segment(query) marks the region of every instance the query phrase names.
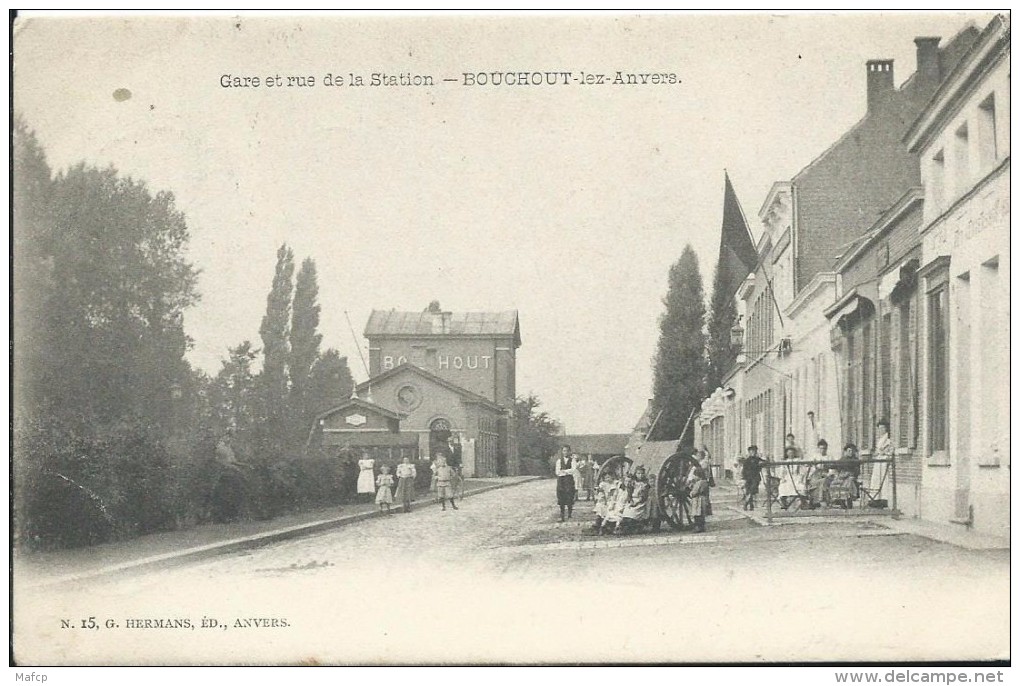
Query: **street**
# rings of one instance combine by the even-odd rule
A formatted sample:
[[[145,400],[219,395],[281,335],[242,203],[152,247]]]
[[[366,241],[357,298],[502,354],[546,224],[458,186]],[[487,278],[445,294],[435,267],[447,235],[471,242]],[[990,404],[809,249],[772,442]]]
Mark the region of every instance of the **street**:
[[[895,532],[866,521],[761,527],[738,513],[732,491],[714,490],[715,512],[704,535],[667,531],[623,537],[594,537],[584,530],[591,521],[590,503],[579,502],[572,521],[560,525],[552,480],[538,480],[464,499],[457,511],[428,507],[188,565],[55,588],[15,590],[15,654],[22,664],[200,663],[555,662],[850,660],[988,659],[1009,657],[1009,551],[970,551]]]

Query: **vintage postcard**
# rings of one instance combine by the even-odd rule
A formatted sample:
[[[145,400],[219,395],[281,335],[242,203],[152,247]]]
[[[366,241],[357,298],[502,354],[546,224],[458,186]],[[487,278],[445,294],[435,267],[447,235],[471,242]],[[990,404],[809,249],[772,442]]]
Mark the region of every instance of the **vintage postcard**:
[[[632,14],[21,14],[12,19],[13,328],[12,659],[16,665],[235,665],[1009,662],[1010,507],[1009,360],[1010,17],[1008,13],[780,13]],[[876,668],[879,681],[913,677]]]

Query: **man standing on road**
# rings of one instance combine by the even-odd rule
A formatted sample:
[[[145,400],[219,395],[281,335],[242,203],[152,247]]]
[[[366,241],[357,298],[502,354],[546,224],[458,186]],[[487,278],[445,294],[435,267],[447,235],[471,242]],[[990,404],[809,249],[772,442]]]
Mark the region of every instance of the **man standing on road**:
[[[576,460],[570,455],[570,445],[563,445],[555,466],[555,474],[557,478],[557,500],[560,510],[560,521],[564,522],[566,518],[571,518],[577,491],[575,481],[575,476],[578,466]]]

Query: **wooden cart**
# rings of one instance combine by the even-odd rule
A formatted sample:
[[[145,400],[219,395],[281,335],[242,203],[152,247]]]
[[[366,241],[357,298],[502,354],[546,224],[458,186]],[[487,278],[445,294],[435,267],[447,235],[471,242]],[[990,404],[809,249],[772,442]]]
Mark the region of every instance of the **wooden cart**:
[[[696,462],[692,457],[676,454],[677,441],[645,442],[636,447],[628,446],[627,454],[609,458],[600,466],[596,479],[597,484],[605,473],[610,473],[619,478],[632,473],[639,466],[644,466],[649,479],[650,491],[650,503],[648,525],[655,531],[659,531],[664,520],[673,530],[682,530],[694,525],[690,512],[690,501],[687,477],[691,468]]]

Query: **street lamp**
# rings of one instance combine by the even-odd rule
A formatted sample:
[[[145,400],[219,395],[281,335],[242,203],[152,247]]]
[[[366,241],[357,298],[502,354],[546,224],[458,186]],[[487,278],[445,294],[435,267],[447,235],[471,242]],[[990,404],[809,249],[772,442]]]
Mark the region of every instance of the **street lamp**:
[[[730,346],[739,348],[743,346],[744,329],[740,326],[739,321],[730,331]]]

